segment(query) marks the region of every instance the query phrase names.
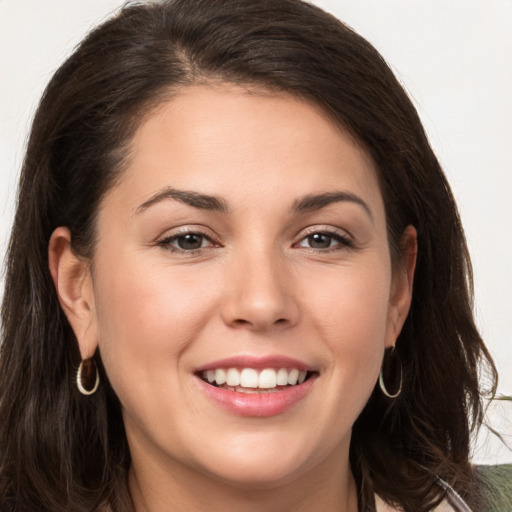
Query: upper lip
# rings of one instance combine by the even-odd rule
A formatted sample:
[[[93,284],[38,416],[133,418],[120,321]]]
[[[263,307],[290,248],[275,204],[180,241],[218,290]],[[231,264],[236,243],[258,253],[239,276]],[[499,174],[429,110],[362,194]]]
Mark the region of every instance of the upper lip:
[[[315,371],[315,368],[299,360],[282,355],[257,356],[247,355],[240,355],[218,360],[217,360],[201,366],[197,370],[198,372],[203,371],[212,370],[220,368],[252,368],[256,369],[275,368],[292,368],[305,371]]]

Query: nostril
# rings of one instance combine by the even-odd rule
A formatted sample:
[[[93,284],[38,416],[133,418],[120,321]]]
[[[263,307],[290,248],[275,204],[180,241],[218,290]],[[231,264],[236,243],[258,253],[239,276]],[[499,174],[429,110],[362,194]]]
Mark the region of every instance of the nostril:
[[[233,325],[236,326],[244,327],[245,326],[250,325],[250,322],[246,320],[242,319],[236,319],[233,321]]]
[[[252,322],[248,320],[242,319],[236,319],[231,323],[235,327],[245,327],[250,326],[259,327],[257,322]],[[278,318],[278,319],[270,323],[269,326],[273,325],[276,326],[282,326],[288,324],[289,322],[290,321],[285,318]]]

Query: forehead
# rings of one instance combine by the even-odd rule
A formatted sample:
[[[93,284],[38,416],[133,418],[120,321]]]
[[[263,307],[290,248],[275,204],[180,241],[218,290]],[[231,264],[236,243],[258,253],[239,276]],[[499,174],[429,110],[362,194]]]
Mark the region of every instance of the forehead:
[[[212,87],[206,86],[194,86],[185,89],[163,103],[143,120],[132,140],[129,163],[121,181],[125,187],[130,187],[140,203],[164,185],[210,194],[231,194],[236,185],[238,199],[272,192],[279,186],[283,198],[340,187],[355,188],[374,201],[381,201],[376,169],[368,153],[345,131],[330,120],[318,106],[284,93],[273,94],[250,91],[233,86]]]

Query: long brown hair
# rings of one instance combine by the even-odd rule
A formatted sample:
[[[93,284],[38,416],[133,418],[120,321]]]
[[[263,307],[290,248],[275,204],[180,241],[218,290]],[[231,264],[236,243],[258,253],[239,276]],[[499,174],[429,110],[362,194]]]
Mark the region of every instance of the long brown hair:
[[[370,44],[338,20],[318,8],[298,0],[173,0],[129,5],[90,34],[50,80],[34,119],[21,176],[17,209],[8,252],[5,292],[2,307],[2,338],[0,368],[0,507],[13,498],[16,510],[81,511],[101,510],[124,511],[132,510],[126,479],[130,459],[119,404],[97,357],[104,384],[93,397],[80,396],[74,382],[79,359],[76,339],[59,305],[48,267],[48,241],[56,226],[69,227],[75,252],[91,258],[95,244],[95,219],[99,203],[121,173],[129,151],[131,137],[145,115],[180,88],[196,83],[227,82],[264,90],[282,91],[318,104],[328,116],[353,135],[374,159],[386,208],[390,252],[396,262],[400,254],[400,237],[407,224],[417,227],[419,249],[412,306],[397,345],[403,364],[403,393],[393,401],[375,390],[353,429],[350,462],[360,490],[362,509],[371,509],[365,498],[374,492],[407,511],[427,511],[442,499],[442,489],[433,484],[433,473],[450,483],[469,503],[478,508],[476,481],[469,459],[470,432],[481,424],[483,413],[479,368],[487,368],[493,393],[496,370],[474,324],[472,312],[472,272],[464,236],[454,199],[412,104],[381,56]]]

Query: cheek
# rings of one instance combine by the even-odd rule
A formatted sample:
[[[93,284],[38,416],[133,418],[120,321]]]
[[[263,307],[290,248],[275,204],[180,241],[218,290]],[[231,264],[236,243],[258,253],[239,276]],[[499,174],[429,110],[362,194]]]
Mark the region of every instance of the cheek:
[[[191,343],[195,335],[210,318],[209,312],[214,301],[208,288],[198,289],[198,278],[185,273],[174,272],[164,265],[149,265],[147,259],[143,261],[133,256],[125,258],[116,258],[116,265],[106,265],[98,271],[96,278],[95,300],[100,339],[99,343],[101,356],[114,389],[122,394],[120,387],[129,386],[128,377],[142,386],[157,378],[169,378],[168,372],[174,372],[179,355]]]
[[[361,268],[341,268],[336,276],[317,281],[316,292],[312,298],[311,293],[306,306],[310,309],[314,324],[313,328],[319,332],[329,350],[333,356],[333,362],[336,367],[334,371],[360,375],[373,374],[379,368],[386,338],[390,288],[390,272],[385,265],[379,263]]]
[[[391,280],[391,272],[384,263],[378,260],[362,266],[348,266],[323,274],[317,273],[313,286],[308,287],[306,307],[314,308],[317,312],[328,311],[329,315],[320,315],[327,321],[332,319],[332,324],[343,330],[347,328],[364,330],[374,328],[379,330],[385,325],[389,303]],[[342,320],[342,324],[336,320]]]

